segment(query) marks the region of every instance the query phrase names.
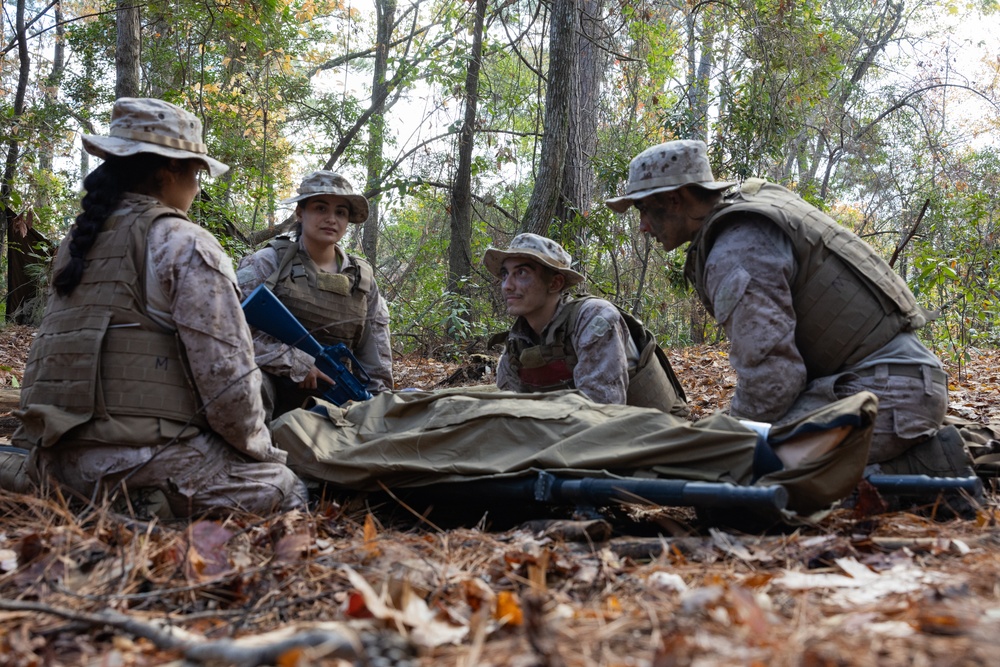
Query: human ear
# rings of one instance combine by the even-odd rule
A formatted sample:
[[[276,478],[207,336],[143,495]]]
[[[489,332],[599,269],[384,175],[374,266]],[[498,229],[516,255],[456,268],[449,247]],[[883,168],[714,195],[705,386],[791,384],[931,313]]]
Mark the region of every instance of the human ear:
[[[556,272],[550,282],[549,289],[550,292],[561,292],[565,286],[566,281],[565,276],[561,273]]]

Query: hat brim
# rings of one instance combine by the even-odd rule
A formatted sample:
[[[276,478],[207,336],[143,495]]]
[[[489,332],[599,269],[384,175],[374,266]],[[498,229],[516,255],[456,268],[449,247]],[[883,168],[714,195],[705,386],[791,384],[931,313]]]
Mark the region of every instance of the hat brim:
[[[674,185],[651,188],[634,192],[618,197],[605,200],[605,204],[614,211],[618,213],[623,213],[633,206],[635,202],[658,193],[668,192],[673,191],[686,186],[694,186],[709,190],[723,190],[733,186],[737,182],[723,181],[711,181],[709,182],[692,182]]]
[[[314,193],[301,194],[278,202],[280,206],[285,206],[307,200],[313,197],[325,195],[340,197],[348,201],[350,206],[351,212],[348,219],[350,223],[360,224],[366,222],[369,217],[369,202],[363,195],[351,194],[340,194],[332,192],[318,192]]]
[[[522,257],[536,262],[565,276],[567,286],[574,286],[581,283],[585,280],[584,276],[576,271],[553,264],[551,259],[542,254],[526,250],[506,251],[494,248],[489,248],[484,252],[483,264],[491,274],[499,278],[503,262],[507,259],[513,257]]]
[[[125,157],[145,153],[151,153],[161,155],[169,158],[198,160],[204,163],[211,177],[217,177],[229,171],[229,166],[206,155],[137,140],[95,135],[82,135],[83,148],[90,154],[103,159],[110,155],[118,157]]]

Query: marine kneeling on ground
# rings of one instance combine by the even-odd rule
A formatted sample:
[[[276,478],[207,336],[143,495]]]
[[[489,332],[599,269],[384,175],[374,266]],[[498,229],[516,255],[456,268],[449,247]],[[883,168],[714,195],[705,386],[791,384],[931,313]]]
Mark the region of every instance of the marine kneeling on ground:
[[[490,344],[505,343],[505,349],[497,367],[497,387],[502,390],[521,392],[545,392],[575,388],[595,402],[657,408],[681,417],[689,413],[684,393],[662,349],[658,346],[652,333],[633,317],[606,300],[587,295],[573,296],[568,291],[583,282],[585,277],[571,268],[572,256],[552,239],[524,232],[513,239],[507,250],[491,248],[484,253],[483,265],[499,279],[508,314],[517,317],[510,331],[493,338]]]
[[[878,396],[879,408],[868,460],[869,472],[966,478],[973,474],[960,432],[953,426],[943,426],[948,402],[947,377],[938,358],[918,339],[916,331],[934,316],[919,305],[903,279],[862,239],[793,192],[755,177],[740,183],[714,180],[704,141],[675,140],[645,149],[631,161],[625,195],[606,201],[612,210],[623,214],[633,207],[639,212],[639,229],[656,238],[667,252],[688,244],[685,277],[692,283],[709,313],[722,325],[731,344],[729,359],[739,378],[729,412],[736,417],[781,425],[821,405],[863,390]]]
[[[199,172],[219,176],[229,167],[207,156],[199,118],[178,106],[156,99],[118,98],[113,107],[109,136],[83,136],[84,149],[105,161],[84,179],[83,207],[54,261],[54,279],[41,325],[29,352],[18,415],[22,424],[11,440],[31,453],[27,461],[15,452],[2,468],[16,478],[2,481],[23,492],[26,479],[40,485],[52,483],[81,498],[95,500],[127,488],[132,502],[154,510],[162,518],[243,512],[262,514],[304,506],[307,488],[284,463],[285,453],[274,447],[263,418],[260,371],[256,368],[250,332],[242,313],[233,265],[215,238],[188,218],[186,213],[199,191]]]

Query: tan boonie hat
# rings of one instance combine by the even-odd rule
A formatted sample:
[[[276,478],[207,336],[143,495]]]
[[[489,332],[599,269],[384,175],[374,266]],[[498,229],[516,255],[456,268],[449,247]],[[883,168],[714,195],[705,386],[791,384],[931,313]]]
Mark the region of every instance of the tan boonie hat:
[[[154,98],[123,98],[114,101],[111,117],[109,136],[83,135],[82,142],[86,152],[104,159],[109,155],[123,157],[146,153],[151,153],[178,159],[197,159],[205,164],[211,176],[216,177],[229,170],[229,166],[208,156],[207,147],[202,141],[202,123],[198,117],[179,106]]]
[[[715,181],[708,159],[706,143],[698,140],[675,140],[646,149],[634,158],[629,164],[629,178],[624,196],[606,200],[606,205],[616,212],[624,213],[637,201],[658,193],[672,191],[687,185],[694,185],[711,190],[723,190],[736,183],[728,181]]]
[[[349,203],[351,211],[349,218],[350,223],[364,223],[369,217],[369,202],[364,196],[354,193],[353,188],[346,178],[335,172],[323,170],[318,170],[312,172],[305,177],[299,185],[296,196],[281,201],[280,206],[303,201],[317,195],[334,195],[346,199]]]
[[[510,257],[521,257],[528,258],[560,273],[565,277],[567,287],[576,285],[584,281],[583,275],[569,268],[572,263],[572,256],[560,245],[552,240],[533,233],[523,233],[514,237],[506,251],[495,248],[486,249],[483,259],[484,266],[495,276],[499,278],[503,262]]]

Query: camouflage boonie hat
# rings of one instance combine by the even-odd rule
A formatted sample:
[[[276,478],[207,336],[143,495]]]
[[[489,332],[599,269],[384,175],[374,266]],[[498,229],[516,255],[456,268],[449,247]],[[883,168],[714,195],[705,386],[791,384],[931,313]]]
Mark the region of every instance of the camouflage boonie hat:
[[[616,212],[624,213],[637,201],[657,193],[672,191],[687,185],[694,185],[711,190],[723,190],[736,183],[728,181],[715,181],[708,159],[706,143],[698,140],[675,140],[646,149],[634,158],[629,164],[629,178],[624,196],[606,200],[606,205]]]
[[[346,199],[349,203],[351,211],[349,218],[350,223],[364,223],[369,217],[369,202],[364,196],[354,193],[353,188],[346,178],[335,172],[323,170],[316,170],[307,175],[299,185],[296,196],[281,201],[279,205],[286,205],[303,201],[317,195],[334,195]]]
[[[114,101],[111,117],[109,136],[83,135],[82,142],[86,152],[104,159],[109,155],[123,157],[144,153],[151,153],[178,159],[196,159],[204,163],[211,176],[216,177],[229,170],[229,166],[208,156],[207,147],[202,140],[202,123],[198,117],[179,106],[154,98],[123,98]]]
[[[567,287],[576,285],[584,281],[583,275],[569,268],[572,263],[572,257],[562,246],[550,239],[531,233],[523,233],[514,237],[506,251],[491,247],[484,252],[483,265],[495,276],[499,278],[503,262],[510,257],[522,257],[530,259],[562,274],[565,278]]]

